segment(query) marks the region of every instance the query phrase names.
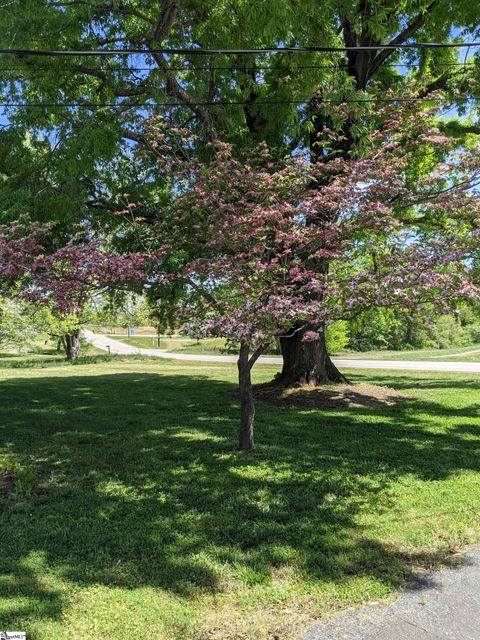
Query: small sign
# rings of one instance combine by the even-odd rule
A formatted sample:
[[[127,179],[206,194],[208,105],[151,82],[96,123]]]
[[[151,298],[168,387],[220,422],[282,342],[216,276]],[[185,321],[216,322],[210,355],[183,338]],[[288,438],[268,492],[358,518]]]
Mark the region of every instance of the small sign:
[[[0,640],[26,640],[26,633],[21,631],[0,631]]]

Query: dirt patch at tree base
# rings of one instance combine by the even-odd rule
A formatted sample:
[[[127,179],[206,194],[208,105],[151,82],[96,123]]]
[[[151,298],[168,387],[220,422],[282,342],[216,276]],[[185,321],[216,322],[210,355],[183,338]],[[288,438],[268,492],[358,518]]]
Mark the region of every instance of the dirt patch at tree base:
[[[274,404],[295,406],[316,409],[330,409],[361,408],[382,405],[390,406],[407,399],[407,396],[392,388],[368,384],[340,384],[311,387],[307,385],[283,388],[269,383],[254,386],[254,394],[256,399]]]

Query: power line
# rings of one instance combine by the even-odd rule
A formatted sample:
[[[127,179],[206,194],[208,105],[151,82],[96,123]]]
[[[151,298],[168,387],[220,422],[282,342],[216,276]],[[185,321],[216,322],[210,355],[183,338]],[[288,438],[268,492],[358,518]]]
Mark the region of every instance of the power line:
[[[219,49],[183,48],[135,49],[136,48],[116,49],[70,50],[17,49],[0,49],[0,55],[13,55],[18,57],[29,56],[49,57],[118,56],[145,55],[191,55],[195,56],[202,55],[210,56],[219,55],[253,55],[287,53],[313,53],[317,52],[336,53],[354,51],[374,51],[408,49],[439,49],[480,47],[480,42],[442,43],[435,43],[427,42],[423,43],[384,44],[365,46],[337,47],[329,46],[299,47],[277,47],[242,49]]]
[[[183,106],[191,108],[193,106],[237,106],[252,105],[252,102],[242,101],[197,101],[187,104],[180,102],[162,102],[122,103],[92,103],[88,102],[80,103],[41,102],[19,103],[6,102],[0,103],[0,107],[9,108],[91,108],[134,108],[179,107]],[[335,99],[319,99],[319,103],[340,104],[383,103],[398,103],[421,102],[425,101],[442,103],[449,101],[439,98],[426,97],[415,97],[407,98],[403,97],[381,98]],[[261,105],[296,105],[309,104],[312,99],[304,99],[300,100],[259,100],[254,102],[252,106]],[[471,96],[473,97],[456,98],[454,102],[475,102],[480,101],[480,96]]]
[[[297,65],[285,67],[269,65],[267,66],[240,65],[199,67],[169,66],[162,69],[158,67],[118,67],[92,68],[93,71],[101,73],[115,72],[156,71],[169,71],[202,72],[239,70],[252,71],[275,70],[285,72],[289,71],[304,70],[337,69],[342,67],[338,64],[333,63],[331,64],[309,65]],[[477,65],[473,62],[454,62],[450,63],[437,63],[433,66],[440,68],[459,67],[473,67]],[[419,68],[423,63],[395,63],[388,66],[396,68]],[[20,73],[26,70],[21,67],[11,67],[7,68],[0,68],[0,73],[7,72],[16,72]],[[30,68],[37,74],[42,71],[47,72],[49,71],[57,73],[59,69],[55,67],[47,68]],[[67,67],[62,71],[78,73],[87,73],[74,67]]]

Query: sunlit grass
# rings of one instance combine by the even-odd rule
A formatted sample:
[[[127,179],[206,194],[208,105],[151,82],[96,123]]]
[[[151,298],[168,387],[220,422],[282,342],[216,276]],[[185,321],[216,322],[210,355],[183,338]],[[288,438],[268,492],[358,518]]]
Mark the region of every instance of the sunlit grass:
[[[480,362],[480,345],[471,345],[467,347],[455,347],[443,349],[425,349],[396,351],[390,350],[380,350],[364,352],[345,352],[339,357],[345,357],[359,359],[399,360],[440,361],[445,361],[460,362],[465,361]]]
[[[480,539],[480,381],[478,377],[412,373],[353,372],[350,378],[398,387],[408,398],[394,406],[323,412],[259,404],[257,410],[257,449],[249,454],[236,452],[238,407],[232,393],[235,388],[236,366],[185,362],[115,360],[86,365],[0,370],[0,466],[14,467],[23,485],[0,513],[0,626],[26,630],[30,640],[68,640],[79,637],[126,640],[136,635],[147,640],[245,637],[249,639],[291,638],[310,621],[332,609],[384,596],[410,580],[418,566],[437,564],[454,548]],[[258,382],[272,378],[274,368],[258,366],[255,375]]]

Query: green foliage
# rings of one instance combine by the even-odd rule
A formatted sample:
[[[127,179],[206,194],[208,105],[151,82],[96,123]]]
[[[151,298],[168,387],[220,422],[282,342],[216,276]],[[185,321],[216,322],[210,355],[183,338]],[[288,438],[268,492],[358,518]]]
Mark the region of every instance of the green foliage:
[[[410,317],[406,312],[396,309],[387,309],[381,308],[368,310],[349,323],[349,347],[357,351],[369,351],[379,349],[397,350],[408,349],[442,349],[472,345],[480,343],[480,315],[478,307],[470,305],[463,305],[454,313],[437,316],[430,309],[425,309],[423,314]]]
[[[152,311],[148,299],[144,296],[124,291],[113,291],[102,296],[97,296],[86,311],[84,322],[98,326],[117,326],[126,328],[130,327],[149,326],[153,324]]]
[[[416,348],[438,348],[445,349],[449,347],[460,346],[465,346],[472,344],[471,335],[467,328],[462,326],[454,315],[442,315],[437,318],[425,320],[419,319],[411,323],[408,329],[406,338],[410,340],[406,345]]]
[[[60,316],[52,310],[51,306],[44,304],[34,304],[12,298],[2,297],[0,301],[0,347],[13,348],[19,352],[31,352],[34,346],[38,347],[39,342],[44,341],[46,336],[56,339],[72,332],[86,322],[91,321],[91,310],[87,308],[81,315],[73,313],[68,315]],[[89,343],[83,344],[87,350],[91,349]]]
[[[61,316],[55,313],[49,305],[42,305],[37,307],[35,315],[36,315],[38,326],[41,327],[42,331],[51,336],[61,336],[70,333],[81,326],[81,318],[78,314],[73,313]]]
[[[335,354],[345,350],[349,343],[349,331],[348,322],[341,320],[327,326],[326,333],[326,340],[327,350],[329,354]]]
[[[14,348],[18,351],[24,351],[29,348],[43,328],[43,323],[36,316],[33,308],[25,303],[18,302],[12,299],[0,298],[0,347]]]
[[[398,334],[402,333],[402,319],[396,316],[392,309],[377,308],[368,310],[358,316],[349,323],[349,345],[353,350],[364,351],[389,348],[396,349],[401,341]]]
[[[394,52],[386,57],[366,86],[351,70],[357,66],[340,54],[304,53],[300,56],[282,55],[169,56],[164,63],[175,68],[167,78],[152,56],[136,57],[135,62],[122,59],[13,58],[8,64],[13,71],[1,75],[4,99],[69,103],[76,102],[107,104],[120,100],[139,107],[118,110],[113,118],[111,108],[65,107],[46,109],[18,109],[14,116],[18,127],[30,130],[59,132],[52,161],[65,177],[83,176],[82,186],[89,185],[103,162],[109,165],[115,175],[129,158],[132,144],[142,143],[142,118],[165,111],[178,122],[188,122],[190,127],[203,134],[210,121],[221,138],[233,142],[237,148],[264,140],[274,147],[288,148],[293,140],[308,144],[309,111],[306,105],[287,104],[298,99],[308,102],[316,93],[339,99],[355,95],[358,88],[373,92],[401,86],[405,79],[437,84],[451,94],[456,87],[473,94],[477,89],[465,82],[465,70],[441,66],[457,60],[455,52],[447,50]],[[205,48],[259,48],[288,44],[306,47],[321,45],[342,46],[353,39],[356,44],[389,42],[411,24],[410,39],[444,41],[451,37],[452,27],[467,30],[477,27],[478,17],[475,4],[464,0],[436,3],[426,0],[407,0],[387,8],[382,0],[369,2],[368,11],[358,11],[358,2],[329,0],[276,1],[258,0],[253,4],[244,0],[190,0],[177,4],[177,12],[170,28],[155,37],[155,25],[160,24],[164,3],[159,0],[98,3],[70,2],[40,3],[36,0],[25,0],[20,4],[14,3],[0,14],[0,45],[7,47],[55,49],[91,49],[106,46],[127,48],[190,47],[192,43]],[[211,100],[247,103],[211,109],[190,108],[188,104]],[[153,103],[169,100],[185,103],[173,109],[156,107]],[[419,63],[418,70],[394,67],[399,61]],[[375,107],[366,107],[365,112],[375,116]],[[353,127],[363,136],[361,123]],[[109,182],[103,165],[104,185]],[[135,63],[148,69],[136,71]]]

